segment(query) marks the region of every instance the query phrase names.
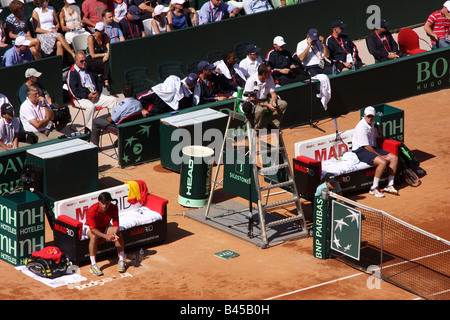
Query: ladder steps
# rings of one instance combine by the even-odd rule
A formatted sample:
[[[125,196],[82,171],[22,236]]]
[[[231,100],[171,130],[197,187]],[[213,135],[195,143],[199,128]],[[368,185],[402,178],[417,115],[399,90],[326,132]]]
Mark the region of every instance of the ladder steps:
[[[290,203],[299,201],[299,200],[298,196],[294,196],[293,198],[283,200],[271,203],[268,204],[263,206],[266,209],[278,206],[279,205],[287,204]]]
[[[263,149],[256,152],[257,155],[267,154],[268,153],[275,152],[279,153],[280,151],[284,150],[284,147],[272,147],[268,148],[263,148]]]
[[[269,174],[269,175],[277,173],[278,170],[281,169],[289,167],[289,163],[287,162],[285,163],[284,163],[277,165],[274,166],[261,168],[258,172],[260,175],[264,175]]]
[[[299,215],[300,216],[291,217],[277,220],[266,224],[266,227],[270,227],[287,223],[296,221],[304,219],[303,218],[303,217]]]
[[[289,181],[282,182],[267,186],[261,187],[260,190],[263,191],[277,188],[291,185],[295,182],[292,180],[287,180]]]

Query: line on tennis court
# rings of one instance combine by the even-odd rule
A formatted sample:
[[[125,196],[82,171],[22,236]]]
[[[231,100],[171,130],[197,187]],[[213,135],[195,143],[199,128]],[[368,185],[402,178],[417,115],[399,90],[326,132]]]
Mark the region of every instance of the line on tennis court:
[[[329,281],[312,286],[309,287],[296,290],[286,293],[272,297],[263,300],[270,300],[278,298],[297,293],[311,289],[323,286],[329,284],[337,282],[351,278],[361,275],[367,275],[366,273],[362,272],[355,274],[337,279]]]
[[[323,286],[329,284],[341,281],[355,277],[361,275],[369,275],[365,272],[361,272],[356,274],[329,281],[312,286],[309,287],[296,290],[279,295],[272,297],[264,299],[265,300],[271,300],[286,296],[304,291]],[[444,254],[450,252],[450,250],[446,250],[439,252],[435,253],[405,261],[404,261],[387,266],[384,267],[385,269],[404,264],[413,262],[441,254]],[[376,268],[371,270],[372,272],[376,270],[380,270],[380,266]]]

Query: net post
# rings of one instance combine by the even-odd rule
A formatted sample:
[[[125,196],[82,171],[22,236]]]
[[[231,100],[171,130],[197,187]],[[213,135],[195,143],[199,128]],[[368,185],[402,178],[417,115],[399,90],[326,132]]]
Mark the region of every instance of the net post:
[[[323,189],[321,196],[315,196],[313,201],[313,215],[314,219],[313,226],[313,253],[314,257],[321,259],[328,259],[330,251],[330,239],[331,231],[330,227],[331,223],[331,215],[330,206],[331,200],[330,195],[328,189]]]

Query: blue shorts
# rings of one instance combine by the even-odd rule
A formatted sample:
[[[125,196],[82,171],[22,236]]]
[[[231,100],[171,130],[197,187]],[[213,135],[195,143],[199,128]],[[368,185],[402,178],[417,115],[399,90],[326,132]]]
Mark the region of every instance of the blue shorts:
[[[364,162],[370,165],[373,165],[373,161],[377,156],[377,154],[371,152],[366,150],[364,147],[361,147],[354,151],[353,151],[361,162]],[[386,155],[390,153],[386,151],[381,149],[375,148],[373,149],[381,155]]]

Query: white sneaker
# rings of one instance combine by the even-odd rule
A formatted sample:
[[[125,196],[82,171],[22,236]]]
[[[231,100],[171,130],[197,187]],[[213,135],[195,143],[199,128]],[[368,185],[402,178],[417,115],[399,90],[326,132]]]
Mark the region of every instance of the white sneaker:
[[[374,189],[370,189],[369,193],[372,195],[374,195],[376,197],[381,198],[386,196],[378,189],[380,188],[376,188]]]
[[[389,186],[388,186],[383,189],[384,192],[387,192],[393,194],[398,195],[398,191],[395,189],[393,185]]]

